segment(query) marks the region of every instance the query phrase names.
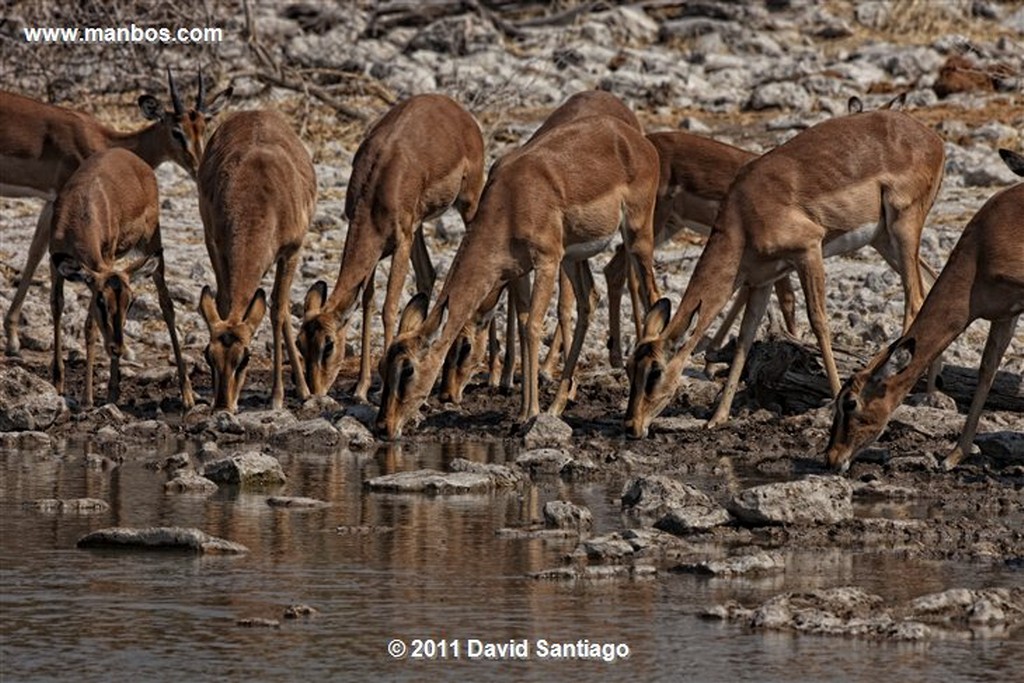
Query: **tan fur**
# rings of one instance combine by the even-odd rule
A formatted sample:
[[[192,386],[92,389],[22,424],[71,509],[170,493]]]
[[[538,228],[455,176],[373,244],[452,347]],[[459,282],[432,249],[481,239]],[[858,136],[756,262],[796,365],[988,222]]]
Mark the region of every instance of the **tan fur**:
[[[400,299],[411,259],[414,266],[418,291],[430,293],[436,276],[424,243],[422,222],[439,215],[454,205],[467,223],[475,214],[483,184],[484,151],[482,135],[475,119],[450,97],[432,94],[412,97],[395,106],[371,128],[357,151],[348,188],[345,212],[349,227],[337,281],[328,299],[311,288],[298,341],[303,357],[306,377],[313,394],[325,395],[337,377],[344,355],[348,321],[362,290],[363,320],[360,373],[355,395],[365,401],[371,380],[370,335],[375,270],[380,260],[392,255],[392,260],[383,313],[385,349],[393,340]]]
[[[301,368],[290,320],[289,294],[303,241],[314,212],[316,200],[316,179],[311,157],[284,117],[273,111],[245,111],[228,116],[211,137],[199,170],[199,206],[205,229],[205,238],[217,282],[216,303],[208,287],[204,289],[199,308],[211,334],[206,356],[213,375],[215,408],[235,411],[244,379],[250,344],[266,309],[266,298],[260,286],[264,274],[276,264],[274,288],[270,298],[274,350],[272,404],[275,409],[284,405],[283,358],[282,343],[286,345],[298,395],[304,400],[309,394]]]
[[[558,415],[567,400],[575,364],[589,320],[589,296],[581,270],[586,267],[586,256],[608,242],[619,228],[638,266],[644,302],[654,301],[657,291],[653,275],[653,214],[657,185],[657,152],[640,132],[617,119],[597,115],[558,127],[503,159],[487,183],[479,209],[457,253],[437,302],[423,322],[398,335],[385,356],[384,389],[376,428],[386,436],[394,439],[426,398],[440,370],[445,354],[483,301],[502,282],[514,283],[523,347],[524,391],[520,419],[524,421],[540,412],[537,390],[539,344],[542,324],[566,253],[576,254],[565,261],[576,294],[578,310],[576,332],[551,411]],[[535,271],[532,291],[523,286],[525,273]]]
[[[1024,226],[1021,221],[1024,204],[1024,182],[997,193],[987,201],[968,224],[914,321],[901,337],[850,378],[839,395],[826,457],[829,467],[844,471],[854,457],[883,431],[893,412],[935,358],[977,318],[991,320],[989,336],[984,349],[977,388],[960,438],[945,460],[946,469],[954,468],[970,451],[984,404],[1000,362],[1014,332],[1019,316],[1024,310]],[[1004,152],[1008,162],[1020,164],[1020,173],[1024,175],[1024,156]]]
[[[51,257],[51,306],[54,328],[53,381],[59,392],[64,392],[64,368],[60,319],[63,308],[63,285],[65,276],[85,280],[93,293],[86,325],[86,374],[84,407],[93,405],[93,373],[95,329],[99,327],[111,360],[107,401],[117,403],[120,358],[124,350],[123,327],[133,296],[130,281],[154,260],[152,274],[175,357],[183,405],[188,410],[194,405],[194,397],[177,338],[173,305],[165,282],[156,178],[150,166],[128,150],[115,148],[96,153],[84,161],[63,186],[56,200],[49,246]],[[116,267],[116,259],[130,255],[141,257],[126,268]]]
[[[165,111],[154,96],[144,95],[139,98],[139,106],[145,116],[156,122],[132,134],[113,131],[84,113],[50,105],[6,91],[0,91],[0,167],[4,168],[0,182],[0,196],[40,196],[46,202],[38,220],[17,290],[4,320],[7,355],[17,355],[20,350],[19,329],[21,308],[33,275],[47,247],[53,212],[53,201],[65,183],[85,159],[98,152],[113,148],[123,148],[133,152],[153,168],[166,161],[174,161],[194,178],[202,155],[206,128],[215,109],[227,99],[230,89],[218,93],[208,104],[198,102],[196,107],[186,110],[177,97],[173,80],[168,72],[170,90],[177,106]]]
[[[635,438],[645,435],[650,423],[674,397],[683,368],[702,334],[738,287],[747,285],[751,288],[734,359],[723,394],[709,427],[726,420],[756,328],[766,308],[770,284],[793,268],[798,272],[805,294],[810,322],[821,348],[824,363],[834,395],[840,388],[824,306],[824,256],[833,252],[845,253],[869,241],[901,275],[905,292],[904,331],[908,328],[924,300],[918,253],[921,231],[941,181],[945,157],[940,137],[902,112],[876,111],[824,121],[742,167],[728,193],[674,318],[657,336],[642,340],[629,364],[631,391],[626,420],[626,431]],[[697,318],[692,338],[682,333]]]

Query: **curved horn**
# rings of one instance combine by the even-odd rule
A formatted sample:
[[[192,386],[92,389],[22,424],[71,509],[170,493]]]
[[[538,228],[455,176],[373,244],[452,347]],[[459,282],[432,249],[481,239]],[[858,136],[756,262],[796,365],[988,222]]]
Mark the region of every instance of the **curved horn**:
[[[205,101],[204,103],[205,96],[204,79],[201,65],[200,64],[198,74],[198,84],[197,91],[196,110],[200,112],[205,112]]]
[[[167,69],[168,81],[172,104],[175,115],[180,116],[184,114],[184,107],[178,94],[170,67],[168,64]]]

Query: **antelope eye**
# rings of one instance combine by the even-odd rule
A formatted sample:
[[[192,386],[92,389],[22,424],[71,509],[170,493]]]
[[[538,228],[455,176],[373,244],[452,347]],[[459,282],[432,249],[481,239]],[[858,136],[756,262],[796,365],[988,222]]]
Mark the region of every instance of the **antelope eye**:
[[[850,396],[846,396],[842,401],[842,407],[845,412],[852,412],[856,410],[858,406],[856,399]]]
[[[240,374],[247,366],[249,362],[251,354],[249,350],[246,349],[236,370],[236,374]]]
[[[405,381],[412,377],[414,373],[414,369],[411,363],[407,361],[403,363],[400,375],[401,380]]]
[[[333,354],[335,350],[335,342],[331,339],[326,339],[323,349],[323,358],[330,358]]]
[[[183,146],[187,146],[186,138],[183,131],[179,127],[175,127],[171,129],[171,135],[177,142]]]

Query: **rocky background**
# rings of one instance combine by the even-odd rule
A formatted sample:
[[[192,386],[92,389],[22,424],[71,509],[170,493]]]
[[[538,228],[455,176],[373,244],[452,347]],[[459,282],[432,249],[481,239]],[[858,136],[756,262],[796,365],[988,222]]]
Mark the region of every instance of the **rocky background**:
[[[134,100],[140,91],[164,93],[163,67],[171,65],[185,85],[201,66],[211,89],[233,84],[236,108],[275,107],[288,113],[314,153],[321,193],[292,298],[296,314],[306,289],[317,279],[334,280],[346,229],[342,209],[351,159],[364,129],[393,102],[414,93],[440,91],[453,96],[479,117],[492,159],[527,137],[549,111],[574,92],[597,87],[613,91],[633,107],[649,130],[683,128],[757,151],[767,150],[821,119],[842,115],[854,94],[872,109],[906,92],[907,108],[946,139],[947,175],[923,236],[922,257],[940,268],[969,217],[1000,187],[1016,181],[995,154],[997,147],[1021,148],[1024,9],[1020,3],[946,1],[942,2],[657,2],[632,3],[440,2],[422,10],[416,2],[365,2],[310,4],[210,2],[184,9],[166,2],[83,3],[70,7],[44,2],[13,7],[1,26],[5,87],[55,103],[83,109],[120,128],[139,125]],[[899,332],[902,303],[898,276],[871,251],[829,262],[830,311],[836,345],[851,356],[852,368]],[[193,373],[202,377],[205,329],[195,309],[201,285],[214,282],[202,238],[194,186],[179,169],[167,163],[159,171],[169,280]],[[24,26],[116,26],[132,23],[142,26],[221,26],[225,41],[191,48],[161,45],[30,45],[19,39]],[[154,293],[142,287],[126,328],[137,356],[125,376],[169,389],[168,341]],[[7,308],[40,206],[35,200],[2,200],[0,307]],[[43,362],[51,342],[47,271],[42,267],[24,308],[26,360]],[[658,277],[664,292],[677,302],[699,249],[685,236],[658,253]],[[428,231],[429,244],[443,275],[462,234],[462,222],[452,211]],[[80,357],[87,291],[70,289],[64,321],[72,359]],[[979,322],[955,343],[945,358],[954,367],[975,368],[987,326]],[[1013,393],[1024,367],[1024,345],[1019,334],[1008,350],[998,394]],[[605,308],[601,307],[583,359],[583,369],[602,370]],[[386,266],[377,269],[382,299]],[[43,377],[43,365],[28,362]],[[260,391],[258,376],[249,389]]]

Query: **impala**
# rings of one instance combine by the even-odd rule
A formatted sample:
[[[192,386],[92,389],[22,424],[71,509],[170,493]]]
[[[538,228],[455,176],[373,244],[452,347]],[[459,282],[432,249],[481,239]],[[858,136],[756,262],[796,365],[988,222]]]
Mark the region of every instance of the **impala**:
[[[712,427],[726,421],[759,320],[765,313],[771,283],[795,268],[804,292],[811,326],[817,338],[833,396],[839,392],[840,382],[833,357],[825,309],[824,259],[871,244],[901,276],[905,298],[903,329],[908,329],[924,298],[918,253],[921,231],[940,184],[944,165],[943,142],[934,132],[902,112],[885,110],[857,114],[821,122],[741,168],[728,192],[675,315],[670,319],[668,301],[654,307],[645,322],[644,334],[627,367],[631,385],[625,427],[631,438],[646,436],[650,423],[673,400],[685,365],[704,332],[738,286],[751,287],[732,365],[720,402],[708,425]]]
[[[495,378],[496,339],[491,321],[502,290],[497,288],[484,302],[474,324],[467,327],[452,346],[443,366],[440,393],[442,400],[461,403],[463,391],[486,350],[491,352],[490,373],[492,384]],[[528,146],[555,128],[589,116],[601,115],[613,117],[642,132],[642,127],[635,114],[616,96],[606,91],[592,90],[574,94],[552,112],[524,144]],[[514,363],[515,306],[513,297],[509,295],[505,361],[502,366],[500,385],[506,390],[511,388]],[[543,376],[552,377],[563,341],[563,326],[558,323],[550,350],[539,371]],[[559,274],[558,308],[563,312],[558,318],[567,317],[573,301],[573,291],[567,274],[563,269]],[[484,345],[484,334],[491,332],[490,344]],[[491,175],[501,165],[501,158],[492,166]],[[588,267],[583,277],[592,278]],[[595,295],[591,308],[597,304]],[[565,346],[571,345],[571,337]],[[587,289],[593,291],[591,283]]]
[[[826,456],[829,467],[845,472],[853,458],[882,432],[893,412],[934,359],[975,320],[981,318],[992,321],[980,364],[978,383],[961,436],[943,462],[947,470],[956,467],[970,451],[984,405],[997,369],[1013,335],[1020,315],[1024,310],[1024,181],[999,192],[988,200],[967,225],[916,318],[904,334],[847,381],[839,395]],[[1019,175],[1024,176],[1024,156],[1005,150],[999,150],[1005,161]]]
[[[95,330],[98,325],[111,360],[107,400],[113,404],[118,401],[121,357],[124,350],[123,325],[133,298],[131,282],[144,275],[151,275],[156,286],[163,318],[167,326],[176,363],[183,405],[186,410],[194,406],[194,397],[177,337],[173,305],[164,277],[164,263],[159,225],[159,208],[156,179],[151,167],[136,155],[124,149],[115,148],[96,153],[84,161],[63,186],[56,199],[49,247],[51,258],[51,307],[54,328],[53,381],[59,392],[64,393],[64,369],[61,322],[64,279],[87,283],[92,293],[85,329],[86,364],[84,408],[93,406],[93,374]],[[139,257],[122,270],[116,266],[115,259],[137,253]]]
[[[343,358],[348,322],[362,290],[362,338],[360,372],[354,395],[365,402],[371,381],[370,337],[376,264],[389,255],[392,259],[383,311],[385,349],[394,338],[401,293],[412,258],[417,290],[430,294],[436,277],[424,240],[422,222],[438,217],[454,204],[467,225],[475,214],[483,184],[484,143],[476,120],[451,98],[439,94],[416,95],[396,105],[371,128],[356,152],[346,198],[345,215],[350,223],[337,282],[328,298],[324,281],[316,283],[307,294],[303,321],[298,340],[310,389],[314,394],[325,395],[337,377]]]
[[[275,280],[270,302],[273,336],[273,375],[272,404],[275,409],[283,408],[284,396],[282,341],[286,346],[299,398],[306,399],[310,394],[304,380],[290,320],[289,293],[303,241],[314,211],[316,200],[316,179],[311,157],[284,117],[273,111],[246,111],[231,115],[217,129],[211,137],[199,169],[199,205],[208,249],[217,283],[216,299],[207,285],[202,291],[199,308],[211,336],[204,353],[211,370],[215,408],[235,412],[250,357],[249,347],[268,305],[260,283],[265,273],[276,264]]]
[[[427,298],[418,294],[404,310],[398,334],[386,353],[383,391],[376,426],[387,438],[395,438],[429,394],[448,349],[487,296],[500,284],[513,281],[522,339],[523,395],[520,421],[539,414],[538,357],[541,328],[564,260],[575,291],[578,311],[575,333],[550,413],[559,414],[564,407],[590,315],[590,296],[583,273],[587,259],[607,247],[619,229],[636,265],[644,303],[653,301],[657,292],[652,269],[653,232],[652,221],[658,178],[657,150],[639,131],[614,117],[594,116],[555,128],[532,143],[506,156],[498,165],[485,188],[479,208],[459,248],[436,303],[427,314]],[[535,270],[531,292],[521,277]]]
[[[20,353],[19,329],[21,308],[36,269],[48,246],[55,199],[59,191],[84,160],[95,153],[112,148],[123,148],[133,152],[154,169],[165,161],[174,161],[194,178],[203,152],[205,132],[211,118],[230,95],[231,88],[222,91],[206,102],[202,77],[200,73],[195,108],[186,109],[179,96],[169,68],[168,81],[172,107],[168,112],[153,95],[141,95],[137,102],[144,116],[155,123],[131,134],[109,129],[87,114],[47,104],[6,91],[0,91],[0,180],[0,197],[41,197],[45,203],[38,220],[18,286],[4,320],[7,356]]]

